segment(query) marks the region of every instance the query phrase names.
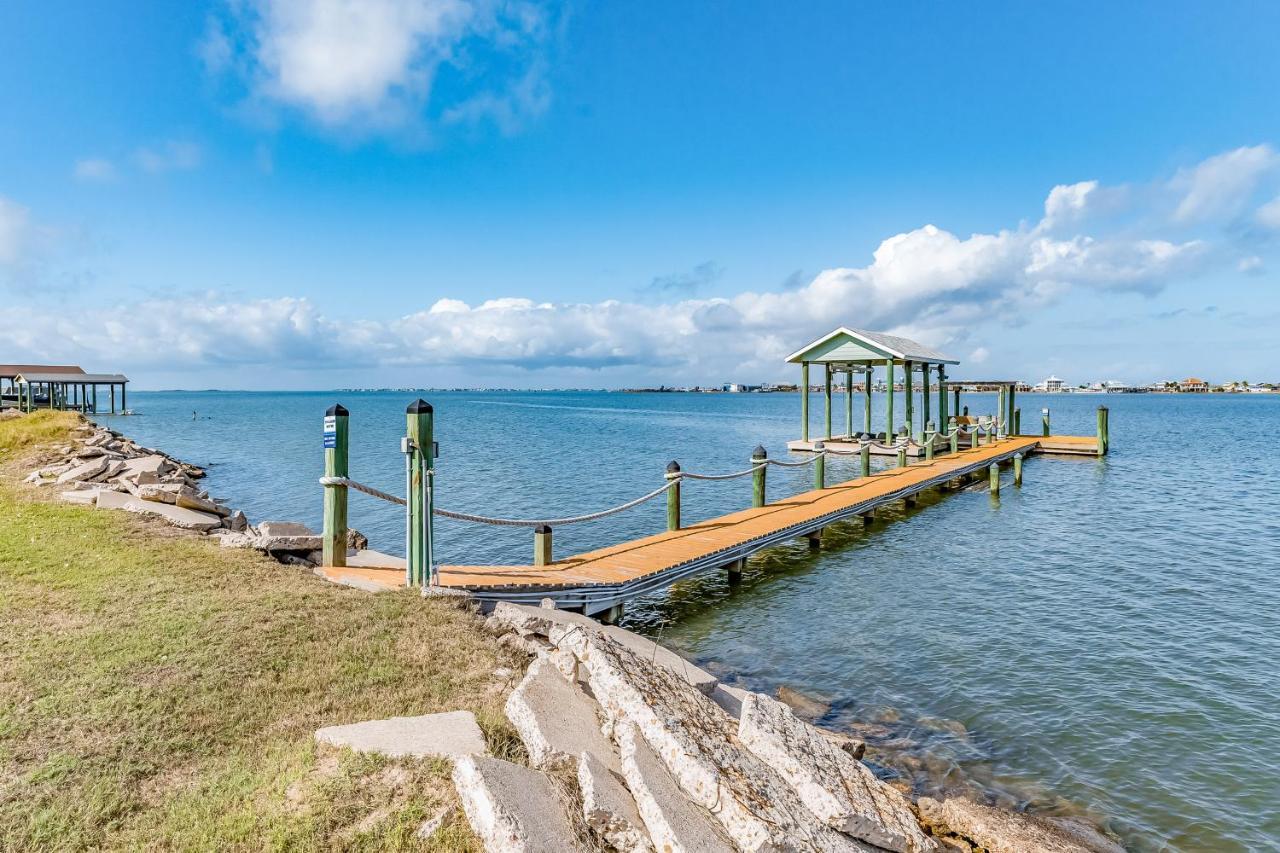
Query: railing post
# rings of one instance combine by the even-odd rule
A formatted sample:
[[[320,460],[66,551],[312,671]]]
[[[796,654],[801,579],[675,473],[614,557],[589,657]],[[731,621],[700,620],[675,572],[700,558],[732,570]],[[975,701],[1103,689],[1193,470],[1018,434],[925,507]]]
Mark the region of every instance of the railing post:
[[[814,464],[814,488],[820,490],[825,488],[825,443],[820,441],[814,444],[814,450],[817,455]]]
[[[667,531],[675,531],[680,529],[681,523],[681,484],[680,480],[681,468],[678,462],[673,460],[667,465],[665,477],[669,481],[674,479],[675,483],[667,491]]]
[[[766,490],[767,452],[762,446],[758,446],[752,451],[751,464],[755,469],[752,476],[753,482],[753,507],[764,507],[766,499]]]
[[[552,528],[547,525],[538,525],[534,531],[534,548],[533,565],[538,566],[544,566],[553,563],[553,540]]]
[[[870,445],[869,441],[863,441],[860,446],[860,469],[862,478],[870,476]]]
[[[1021,435],[1020,418],[1020,407],[1015,407],[1013,415],[1013,435]]]
[[[998,496],[1000,488],[999,469],[998,463],[992,462],[989,466],[990,493],[994,496]]]
[[[1014,486],[1021,486],[1023,478],[1023,453],[1017,453],[1013,458]]]
[[[957,454],[959,450],[959,438],[958,423],[955,416],[949,417],[950,443],[950,453]]]
[[[1042,409],[1042,435],[1046,437],[1050,435],[1050,410],[1047,406]]]
[[[432,582],[433,545],[432,490],[429,480],[433,462],[433,408],[425,400],[419,399],[406,408],[407,432],[413,450],[408,501],[410,532],[410,552],[408,556],[412,580],[424,589]]]
[[[345,566],[347,554],[348,502],[348,488],[344,485],[324,485],[323,514],[322,562],[324,566]],[[335,404],[326,411],[323,423],[323,439],[325,470],[325,477],[349,477],[348,456],[349,442],[348,437],[349,411],[340,404]]]
[[[936,436],[933,422],[930,421],[925,424],[924,438],[925,446],[925,457],[928,462],[934,460],[934,443]]]
[[[1109,422],[1108,424],[1109,410],[1104,406],[1099,406],[1097,412],[1097,451],[1099,456],[1104,455],[1108,452],[1109,446]]]
[[[898,467],[906,467],[908,463],[907,460],[907,444],[909,441],[909,434],[908,429],[905,425],[900,430],[898,439],[900,443],[898,448],[897,457]]]

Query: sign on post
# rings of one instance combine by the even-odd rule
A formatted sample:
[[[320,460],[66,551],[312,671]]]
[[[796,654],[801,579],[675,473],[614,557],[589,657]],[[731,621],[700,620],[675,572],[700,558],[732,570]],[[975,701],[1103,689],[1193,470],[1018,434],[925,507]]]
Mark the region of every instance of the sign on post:
[[[337,433],[336,416],[325,416],[323,422],[323,448],[327,449],[336,448]]]

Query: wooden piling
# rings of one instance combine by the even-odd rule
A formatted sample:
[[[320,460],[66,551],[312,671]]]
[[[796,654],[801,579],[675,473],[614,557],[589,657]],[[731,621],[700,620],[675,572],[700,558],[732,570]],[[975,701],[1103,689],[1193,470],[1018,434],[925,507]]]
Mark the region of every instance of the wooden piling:
[[[914,438],[915,434],[914,425],[913,364],[913,362],[907,360],[904,366],[904,385],[906,432],[908,438]]]
[[[866,477],[870,476],[870,443],[865,441],[860,444],[860,472],[862,477]]]
[[[552,528],[547,525],[540,525],[534,528],[534,545],[533,566],[543,566],[551,564],[553,560]]]
[[[667,531],[675,531],[681,528],[681,487],[680,476],[681,468],[678,462],[674,460],[667,465],[665,479],[677,481],[667,491]]]
[[[753,482],[753,507],[759,508],[764,506],[766,502],[766,489],[767,451],[761,446],[757,446],[752,452],[751,463],[754,469],[752,476]]]
[[[809,362],[802,362],[801,369],[801,405],[802,427],[802,441],[809,441]]]
[[[936,436],[933,422],[931,421],[925,423],[924,439],[925,449],[925,460],[932,461],[934,457],[934,444]]]
[[[833,422],[832,407],[833,402],[832,391],[832,372],[830,364],[824,364],[824,437],[828,439],[832,438],[832,426]]]
[[[323,516],[322,565],[341,567],[346,565],[348,516],[348,487],[344,485],[326,485],[324,489]],[[326,411],[323,423],[324,464],[326,477],[349,477],[349,411],[340,404],[335,404]]]
[[[816,456],[813,463],[814,469],[814,489],[825,489],[825,444],[820,441],[814,444],[814,449]]]
[[[1105,406],[1099,406],[1097,412],[1097,451],[1099,456],[1105,455],[1109,450],[1109,409]]]
[[[873,374],[874,368],[869,364],[863,374],[864,394],[864,423],[863,434],[870,434],[872,430],[872,394]]]
[[[853,383],[852,379],[853,373],[851,369],[846,372],[845,395],[845,424],[846,428],[845,433],[847,437],[853,435]]]
[[[428,476],[432,467],[433,441],[433,408],[425,400],[419,399],[406,408],[407,436],[413,448],[408,503],[410,530],[409,569],[415,583],[425,588],[431,581],[431,559],[433,555],[433,523],[431,502],[428,498]]]
[[[896,431],[894,420],[894,363],[891,358],[886,360],[887,380],[887,414],[885,436],[887,441],[892,441]]]
[[[1015,408],[1013,414],[1013,435],[1021,435],[1020,418],[1020,408]]]
[[[1042,409],[1042,436],[1050,436],[1050,410],[1047,406]]]
[[[1023,478],[1023,453],[1017,453],[1013,458],[1014,486],[1021,486]]]
[[[999,464],[994,462],[988,466],[990,486],[990,493],[994,496],[998,496],[1000,488],[999,471]]]
[[[956,418],[953,415],[949,420],[948,424],[950,432],[950,453],[957,454],[959,450],[959,438],[958,423]]]

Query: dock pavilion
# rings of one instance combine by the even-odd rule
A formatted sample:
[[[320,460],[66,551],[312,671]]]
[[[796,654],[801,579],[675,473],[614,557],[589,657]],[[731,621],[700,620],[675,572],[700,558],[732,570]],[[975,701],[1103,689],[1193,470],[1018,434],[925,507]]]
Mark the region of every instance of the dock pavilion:
[[[99,387],[108,389],[110,413],[117,413],[116,390],[119,389],[121,412],[127,410],[126,387],[129,380],[123,374],[91,374],[74,365],[0,365],[0,404],[12,405],[29,412],[37,408],[46,408],[99,413]],[[7,380],[8,390],[3,389]]]
[[[809,419],[810,365],[822,365],[825,412],[822,441],[858,441],[863,435],[891,442],[903,429],[910,439],[909,454],[921,454],[926,425],[934,419],[930,403],[932,377],[936,371],[937,397],[936,424],[945,428],[949,417],[948,410],[946,366],[959,364],[958,360],[910,339],[885,333],[839,327],[788,356],[787,362],[801,365],[801,440],[788,443],[791,450],[813,450]],[[883,432],[878,435],[873,428],[871,398],[877,366],[883,366],[887,392],[887,409]],[[842,373],[845,378],[845,432],[833,433],[833,387]],[[855,374],[860,375],[863,394],[862,430],[854,431],[853,396]],[[905,397],[905,410],[899,423],[894,404],[895,376],[900,369]],[[915,392],[918,375],[922,417],[916,421]]]

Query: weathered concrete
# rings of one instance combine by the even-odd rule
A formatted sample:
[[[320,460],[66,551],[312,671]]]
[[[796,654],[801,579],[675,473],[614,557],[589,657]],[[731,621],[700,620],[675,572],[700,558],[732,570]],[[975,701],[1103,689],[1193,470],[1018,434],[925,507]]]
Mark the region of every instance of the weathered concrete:
[[[806,807],[832,827],[868,842],[901,853],[922,853],[936,850],[936,845],[921,830],[908,803],[901,793],[877,779],[866,766],[852,757],[816,728],[798,719],[786,704],[752,692],[743,699],[739,735],[741,742],[757,756],[779,772],[795,790]]]
[[[346,565],[353,568],[391,568],[404,570],[406,562],[404,558],[386,554],[370,549],[349,549],[347,554]]]
[[[100,475],[107,469],[108,461],[105,457],[100,457],[71,468],[58,475],[54,484],[61,485],[73,481],[80,481],[91,480]]]
[[[814,851],[866,850],[867,846],[834,830],[806,809],[795,792],[777,772],[738,743],[734,721],[706,696],[674,672],[655,666],[608,637],[596,632],[561,629],[553,631],[552,642],[575,653],[588,671],[592,692],[614,725],[630,721],[659,756],[690,799],[713,812],[732,841],[745,851],[804,849]]]
[[[211,500],[194,495],[181,492],[176,497],[175,504],[179,507],[205,512],[223,517],[230,515],[229,509]]]
[[[98,495],[97,505],[98,509],[119,509],[140,514],[158,517],[180,528],[207,531],[220,527],[221,517],[186,509],[167,504],[143,500],[125,493],[103,490]]]
[[[160,454],[152,454],[146,456],[125,460],[122,475],[127,476],[142,474],[162,475],[176,469],[168,458]]]
[[[311,529],[300,523],[276,521],[264,521],[258,525],[255,547],[268,551],[310,551],[322,548],[322,537],[314,533]]]
[[[92,505],[96,503],[99,492],[97,489],[78,489],[60,492],[58,498],[65,502],[84,505]]]
[[[953,796],[944,801],[923,797],[918,802],[921,821],[940,835],[947,833],[958,835],[991,853],[1123,853],[1123,847],[1095,832],[1091,839],[1077,825],[1068,830],[1048,819],[1002,810]]]
[[[635,653],[643,659],[664,667],[678,674],[704,694],[711,694],[718,682],[717,678],[679,655],[647,638],[613,625],[602,626],[604,633]]]
[[[531,663],[523,680],[510,695],[505,705],[505,713],[525,744],[533,766],[541,768],[577,766],[581,752],[588,751],[603,759],[612,769],[618,769],[611,744],[602,732],[596,704],[578,685],[569,681],[544,657],[539,657]]]
[[[457,760],[453,773],[453,781],[472,829],[482,841],[487,853],[567,853],[584,849],[578,842],[551,783],[538,771],[494,758],[466,756]]]
[[[485,739],[470,711],[455,711],[411,717],[400,717],[327,727],[315,731],[316,741],[363,752],[377,753],[391,757],[424,757],[429,756],[450,758],[484,753],[486,749]]]
[[[741,718],[742,702],[748,692],[740,688],[718,683],[710,694],[710,698],[728,714],[735,719]]]
[[[552,608],[534,607],[502,601],[496,605],[491,618],[497,623],[507,625],[525,637],[532,634],[548,637],[552,629],[558,626],[575,626],[597,631],[603,627],[599,622],[581,614]]]
[[[621,765],[614,759],[612,764],[617,764],[617,769],[611,769],[593,752],[585,751],[579,756],[577,777],[583,802],[583,814],[587,824],[609,844],[622,853],[644,853],[651,850],[646,829],[632,795],[627,788],[621,776]]]
[[[673,776],[632,724],[624,721],[615,730],[621,752],[623,771],[641,817],[655,848],[663,853],[731,853],[736,849],[712,815],[686,797]]]

